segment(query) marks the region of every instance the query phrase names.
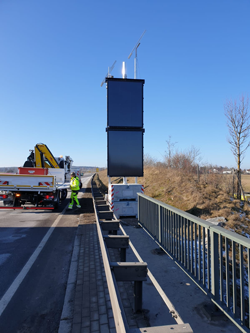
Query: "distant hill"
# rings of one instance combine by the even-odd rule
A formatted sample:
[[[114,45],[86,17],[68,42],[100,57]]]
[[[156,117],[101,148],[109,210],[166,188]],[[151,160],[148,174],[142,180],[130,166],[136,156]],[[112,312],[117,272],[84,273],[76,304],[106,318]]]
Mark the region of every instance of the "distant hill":
[[[99,167],[93,166],[95,167],[91,166],[72,166],[72,169],[77,169],[90,170],[94,170],[94,171]],[[103,170],[105,168],[99,168],[99,169]]]
[[[94,166],[73,166],[72,169],[80,169],[82,173],[83,172],[90,171],[92,172],[95,172],[97,167],[96,166],[92,167]],[[0,173],[18,173],[18,167],[0,167]],[[99,168],[100,171],[104,169],[105,168]]]
[[[0,167],[0,172],[5,173],[17,173],[18,171],[18,167]]]

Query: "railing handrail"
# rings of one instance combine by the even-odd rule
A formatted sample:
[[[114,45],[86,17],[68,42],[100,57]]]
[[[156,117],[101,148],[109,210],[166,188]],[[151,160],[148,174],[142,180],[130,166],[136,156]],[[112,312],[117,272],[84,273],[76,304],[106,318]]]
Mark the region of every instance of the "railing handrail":
[[[165,251],[174,257],[179,266],[184,269],[186,273],[211,299],[230,319],[242,332],[250,332],[250,289],[249,285],[250,277],[250,239],[207,221],[205,221],[191,214],[152,198],[142,193],[138,193],[138,221],[152,236]],[[246,305],[249,318],[246,320]]]
[[[181,210],[172,206],[162,202],[156,199],[150,197],[146,195],[141,193],[137,193],[139,197],[141,197],[145,198],[150,201],[155,203],[160,206],[164,207],[181,216],[185,218],[189,219],[198,224],[205,227],[209,227],[213,225],[211,222],[206,221],[187,212]]]
[[[210,230],[215,232],[220,235],[222,235],[233,241],[234,241],[245,247],[250,248],[250,239],[246,238],[246,237],[236,233],[236,232],[225,229],[219,226],[212,225],[210,228]]]
[[[211,229],[218,234],[220,234],[232,240],[237,242],[246,247],[250,248],[250,239],[249,239],[244,236],[237,234],[236,232],[225,229],[219,226],[215,226],[212,222],[206,221],[187,212],[181,210],[158,200],[141,193],[137,193],[139,197],[142,197],[162,207],[166,208],[174,213],[175,213],[189,220],[198,224],[203,227],[208,228],[206,229]]]

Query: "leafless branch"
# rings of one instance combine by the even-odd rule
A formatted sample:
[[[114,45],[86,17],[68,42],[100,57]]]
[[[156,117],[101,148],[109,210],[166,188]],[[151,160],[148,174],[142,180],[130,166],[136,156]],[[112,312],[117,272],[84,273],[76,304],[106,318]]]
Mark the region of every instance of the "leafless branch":
[[[235,102],[230,101],[226,103],[224,107],[225,115],[227,119],[227,124],[229,131],[229,136],[228,141],[231,147],[231,150],[236,160],[237,164],[238,175],[239,181],[239,187],[241,182],[240,177],[241,173],[240,171],[242,162],[244,158],[244,154],[250,145],[249,137],[250,133],[250,115],[248,109],[249,101],[248,96],[246,99],[243,95],[239,101],[240,102],[234,101]],[[240,195],[240,189],[238,186],[237,193],[237,197],[241,196]]]

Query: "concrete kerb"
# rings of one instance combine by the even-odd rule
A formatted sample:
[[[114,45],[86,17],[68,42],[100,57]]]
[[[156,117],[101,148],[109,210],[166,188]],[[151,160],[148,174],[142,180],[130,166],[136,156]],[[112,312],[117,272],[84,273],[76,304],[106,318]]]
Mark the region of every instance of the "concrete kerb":
[[[71,261],[66,290],[63,308],[61,316],[60,323],[58,331],[58,333],[67,333],[71,332],[72,328],[73,316],[72,302],[74,301],[75,293],[75,288],[77,277],[77,273],[79,257],[80,249],[81,226],[78,226],[78,227],[74,243],[72,256]]]

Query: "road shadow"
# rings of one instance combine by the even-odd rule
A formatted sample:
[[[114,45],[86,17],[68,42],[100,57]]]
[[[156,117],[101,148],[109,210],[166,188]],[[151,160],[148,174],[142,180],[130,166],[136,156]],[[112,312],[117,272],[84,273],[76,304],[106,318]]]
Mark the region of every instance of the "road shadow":
[[[87,193],[92,193],[91,188],[88,188],[84,189],[84,191],[81,190],[80,192]]]

